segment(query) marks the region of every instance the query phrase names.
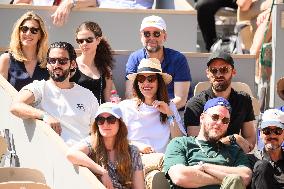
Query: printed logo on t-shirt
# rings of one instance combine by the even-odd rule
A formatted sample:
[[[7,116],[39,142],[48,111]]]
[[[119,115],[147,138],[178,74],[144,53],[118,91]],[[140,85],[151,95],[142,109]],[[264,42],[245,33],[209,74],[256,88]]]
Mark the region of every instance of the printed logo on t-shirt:
[[[85,108],[83,104],[77,104],[77,108],[76,106],[77,109],[85,111]]]

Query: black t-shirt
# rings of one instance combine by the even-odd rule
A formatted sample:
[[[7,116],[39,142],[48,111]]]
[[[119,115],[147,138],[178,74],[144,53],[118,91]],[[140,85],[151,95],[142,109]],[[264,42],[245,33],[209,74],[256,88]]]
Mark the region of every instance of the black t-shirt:
[[[230,104],[232,109],[231,116],[231,120],[227,131],[227,135],[235,134],[239,134],[242,126],[244,122],[246,122],[253,121],[255,117],[254,118],[254,114],[251,97],[246,93],[242,91],[236,91],[232,89],[228,100]],[[187,102],[186,109],[184,115],[184,122],[186,131],[188,126],[199,126],[200,124],[200,116],[203,111],[205,103],[210,99],[214,98],[216,97],[211,87],[210,88],[204,91],[203,91],[198,95],[193,97]]]

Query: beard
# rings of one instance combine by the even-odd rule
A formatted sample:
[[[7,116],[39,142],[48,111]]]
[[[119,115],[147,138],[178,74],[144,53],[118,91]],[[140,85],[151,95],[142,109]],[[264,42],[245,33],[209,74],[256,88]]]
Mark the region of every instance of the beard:
[[[146,48],[149,53],[153,53],[158,52],[161,48],[161,46],[154,47],[146,46]]]
[[[232,74],[229,79],[226,80],[223,76],[214,78],[214,80],[217,79],[222,79],[224,80],[216,83],[213,81],[212,85],[212,89],[213,87],[214,91],[218,92],[222,92],[225,91],[231,84],[232,76]]]
[[[70,73],[70,68],[66,69],[68,70],[63,70],[60,68],[56,68],[59,69],[62,71],[62,75],[56,74],[55,75],[54,70],[52,71],[48,70],[51,78],[56,82],[62,82],[67,78]]]
[[[222,138],[225,136],[225,132],[219,135],[218,135],[215,133],[214,133],[208,129],[204,128],[204,136],[208,142],[212,143],[216,143]]]

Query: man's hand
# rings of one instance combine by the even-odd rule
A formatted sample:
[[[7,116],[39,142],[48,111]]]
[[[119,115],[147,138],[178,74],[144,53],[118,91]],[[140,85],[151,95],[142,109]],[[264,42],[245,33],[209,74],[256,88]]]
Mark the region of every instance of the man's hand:
[[[253,148],[253,146],[244,138],[240,135],[234,134],[235,138],[236,138],[236,142],[242,149],[245,153],[249,153]]]
[[[43,121],[51,127],[57,134],[61,135],[62,129],[59,121],[55,118],[51,116],[46,114],[44,117]]]
[[[67,21],[69,17],[69,15],[71,11],[73,4],[72,0],[65,0],[57,7],[56,11],[50,16],[53,18],[53,24],[59,26],[63,26]]]

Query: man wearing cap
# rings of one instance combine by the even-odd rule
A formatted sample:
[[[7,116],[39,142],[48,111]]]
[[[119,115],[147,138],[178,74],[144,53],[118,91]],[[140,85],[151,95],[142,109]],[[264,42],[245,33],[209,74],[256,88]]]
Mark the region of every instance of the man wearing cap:
[[[13,114],[23,119],[38,119],[43,121],[62,137],[65,142],[70,146],[88,135],[90,130],[90,126],[95,120],[95,114],[98,108],[98,101],[91,91],[74,83],[69,81],[70,75],[70,70],[76,66],[76,53],[73,46],[66,42],[54,42],[49,47],[47,55],[47,68],[50,75],[50,79],[46,81],[45,80],[37,81],[37,80],[22,88],[18,95],[14,100],[10,110]]]
[[[197,137],[190,136],[188,137],[178,137],[174,139],[169,143],[165,154],[164,167],[164,171],[172,189],[185,188],[190,188],[217,189],[230,186],[230,188],[241,189],[250,183],[251,175],[252,173],[249,167],[249,161],[246,155],[238,145],[225,145],[219,141],[226,133],[230,120],[231,107],[229,102],[224,98],[218,97],[208,100],[205,105],[204,109],[200,117],[200,130]]]
[[[253,156],[251,156],[252,161],[254,164],[252,180],[251,187],[253,189],[279,189],[284,188],[284,151],[281,145],[284,140],[284,131],[283,133],[284,125],[284,113],[277,109],[269,109],[264,112],[262,117],[262,121],[260,127],[261,131],[260,132],[260,136],[264,144],[264,149],[255,151]]]
[[[202,92],[198,95],[193,97],[188,101],[185,112],[184,117],[184,124],[187,129],[188,135],[192,136],[196,136],[199,131],[199,118],[202,113],[204,105],[207,100],[217,97],[222,97],[227,99],[230,103],[232,107],[231,120],[227,131],[224,138],[222,140],[223,143],[228,144],[232,144],[237,143],[246,153],[250,151],[254,148],[256,140],[256,135],[254,123],[254,113],[252,105],[252,101],[249,94],[240,91],[236,91],[231,87],[231,83],[232,77],[236,75],[236,70],[234,67],[234,62],[232,58],[228,53],[221,51],[217,51],[209,57],[207,65],[206,73],[209,80],[211,84],[210,88]]]
[[[184,55],[177,51],[163,46],[167,38],[166,25],[165,21],[159,16],[152,15],[144,18],[141,25],[140,29],[141,41],[143,45],[143,48],[136,51],[131,54],[126,65],[126,76],[132,73],[136,73],[138,66],[140,62],[143,58],[157,58],[161,63],[162,69],[164,73],[168,73],[172,76],[173,80],[167,87],[170,99],[174,102],[178,109],[180,109],[184,107],[189,96],[191,78],[190,71],[187,60]],[[133,85],[132,81],[128,80],[126,82],[126,98],[132,98],[132,91]]]

